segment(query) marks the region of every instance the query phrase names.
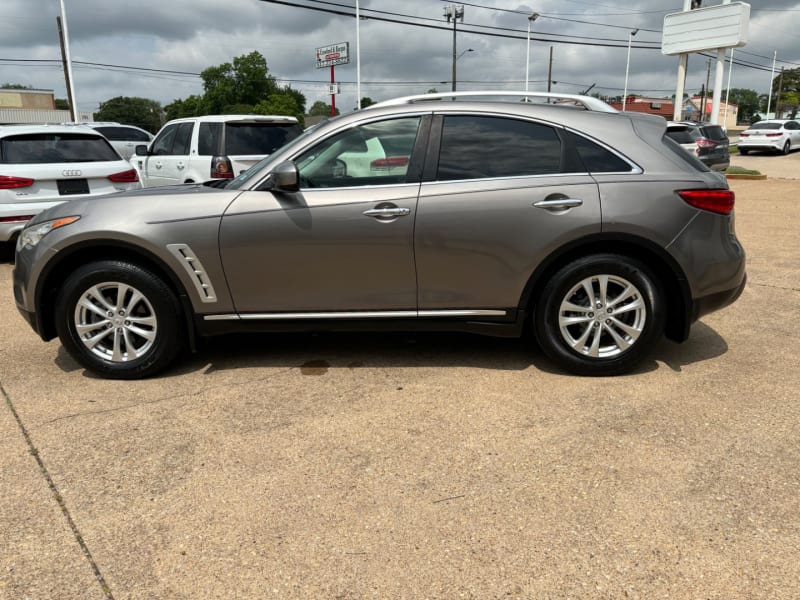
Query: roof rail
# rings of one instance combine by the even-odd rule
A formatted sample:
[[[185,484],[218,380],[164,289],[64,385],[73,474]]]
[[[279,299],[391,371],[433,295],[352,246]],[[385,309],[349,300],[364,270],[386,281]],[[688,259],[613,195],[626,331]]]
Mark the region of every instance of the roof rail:
[[[566,101],[572,104],[580,104],[587,110],[599,112],[619,112],[605,102],[595,97],[573,94],[565,94],[545,92],[505,91],[467,91],[463,92],[440,92],[402,97],[380,102],[369,107],[392,106],[434,100],[485,97],[509,97],[522,98],[522,102],[532,98],[552,100],[559,100]]]

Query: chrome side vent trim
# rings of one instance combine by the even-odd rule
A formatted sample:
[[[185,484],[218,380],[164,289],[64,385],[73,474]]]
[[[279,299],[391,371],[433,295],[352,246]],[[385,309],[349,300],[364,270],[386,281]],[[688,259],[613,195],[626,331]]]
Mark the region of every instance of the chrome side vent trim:
[[[212,284],[202,264],[195,254],[187,244],[168,244],[166,247],[179,261],[184,268],[191,279],[197,291],[201,301],[204,303],[213,303],[217,302],[217,297]]]

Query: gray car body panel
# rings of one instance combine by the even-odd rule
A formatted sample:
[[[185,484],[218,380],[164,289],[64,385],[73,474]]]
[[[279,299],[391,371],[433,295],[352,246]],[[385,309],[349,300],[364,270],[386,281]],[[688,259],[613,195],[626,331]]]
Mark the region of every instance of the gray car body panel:
[[[241,190],[191,185],[149,189],[96,200],[72,202],[41,214],[33,223],[62,216],[81,214],[80,221],[51,233],[35,250],[21,252],[14,276],[19,310],[33,315],[38,311],[40,279],[58,264],[59,256],[90,245],[114,244],[143,251],[163,265],[190,301],[197,328],[204,334],[204,320],[271,317],[286,314],[384,311],[404,316],[427,316],[446,311],[490,309],[513,320],[524,302],[535,273],[563,250],[585,240],[619,240],[657,249],[687,288],[685,302],[742,285],[745,259],[733,232],[733,217],[707,213],[681,202],[675,190],[727,187],[724,178],[709,171],[676,144],[677,154],[660,147],[666,125],[662,119],[645,115],[587,112],[573,107],[516,103],[508,106],[462,101],[386,106],[349,114],[322,124],[282,148],[257,165]],[[439,182],[433,181],[361,188],[302,189],[294,193],[267,190],[271,170],[329,136],[364,122],[410,115],[478,114],[528,119],[573,132],[607,146],[630,164],[630,171],[621,173],[579,173]],[[215,293],[207,298],[175,248],[186,246],[197,258]],[[388,203],[408,213],[385,221],[363,213]],[[533,204],[554,197],[581,200],[579,205],[562,210],[549,210]]]

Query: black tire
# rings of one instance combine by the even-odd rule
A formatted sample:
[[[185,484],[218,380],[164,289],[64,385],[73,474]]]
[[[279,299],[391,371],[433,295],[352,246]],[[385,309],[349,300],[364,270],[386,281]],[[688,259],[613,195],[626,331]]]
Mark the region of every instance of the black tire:
[[[782,154],[784,155],[788,155],[790,153],[791,149],[791,145],[789,140],[787,140],[783,146],[782,150]]]
[[[745,156],[749,154],[749,149],[739,149],[739,154]]]
[[[534,313],[535,333],[542,349],[559,367],[577,375],[600,376],[619,375],[630,371],[646,358],[663,333],[666,308],[659,281],[645,265],[627,256],[612,254],[597,254],[578,259],[562,267],[545,285]],[[601,281],[605,281],[605,300],[602,291]],[[562,313],[565,320],[562,327]]]
[[[57,295],[55,309],[55,326],[62,344],[72,357],[86,368],[108,378],[119,379],[138,379],[153,375],[167,367],[176,357],[184,345],[185,338],[180,304],[172,291],[161,278],[138,265],[122,261],[110,260],[91,263],[78,268],[66,280]],[[93,335],[98,340],[93,344],[89,343]]]

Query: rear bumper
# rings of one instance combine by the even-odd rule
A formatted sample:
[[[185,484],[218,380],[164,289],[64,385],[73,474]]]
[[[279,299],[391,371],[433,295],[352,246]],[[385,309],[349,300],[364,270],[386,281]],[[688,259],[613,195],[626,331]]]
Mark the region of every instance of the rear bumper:
[[[696,321],[701,317],[725,307],[736,301],[742,293],[746,286],[747,277],[745,272],[742,277],[741,283],[735,287],[708,295],[703,297],[694,299],[693,308],[692,321]]]

